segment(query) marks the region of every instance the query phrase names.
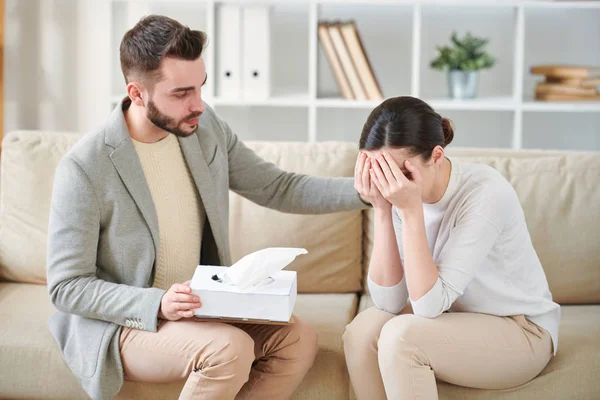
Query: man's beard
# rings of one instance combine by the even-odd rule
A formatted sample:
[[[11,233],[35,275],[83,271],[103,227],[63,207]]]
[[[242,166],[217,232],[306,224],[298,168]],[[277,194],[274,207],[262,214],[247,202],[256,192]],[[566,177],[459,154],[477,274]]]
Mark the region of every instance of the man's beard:
[[[154,125],[179,137],[188,137],[194,133],[195,128],[188,132],[187,132],[179,127],[186,121],[200,116],[202,114],[199,112],[190,114],[179,121],[177,124],[174,119],[160,112],[157,108],[151,99],[148,103],[148,108],[147,117]]]

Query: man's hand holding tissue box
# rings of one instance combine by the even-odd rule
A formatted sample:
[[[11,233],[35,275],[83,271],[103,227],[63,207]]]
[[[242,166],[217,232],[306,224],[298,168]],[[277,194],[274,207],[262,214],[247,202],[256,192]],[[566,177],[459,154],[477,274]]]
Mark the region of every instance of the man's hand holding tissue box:
[[[174,283],[169,289],[162,298],[160,308],[158,314],[158,318],[174,321],[184,318],[189,318],[194,316],[194,310],[202,306],[201,300],[198,296],[193,294],[188,281],[182,284]]]
[[[193,294],[202,297],[203,306],[195,310],[195,316],[203,318],[227,319],[248,322],[260,322],[285,323],[290,322],[297,295],[297,280],[295,271],[281,271],[299,255],[308,253],[305,249],[289,248],[268,248],[249,254],[230,267],[208,266],[198,266],[191,282],[191,287]]]

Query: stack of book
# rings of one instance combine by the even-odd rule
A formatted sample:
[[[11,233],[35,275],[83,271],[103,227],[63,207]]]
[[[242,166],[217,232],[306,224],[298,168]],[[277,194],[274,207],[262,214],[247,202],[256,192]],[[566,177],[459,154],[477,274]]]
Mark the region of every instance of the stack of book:
[[[547,101],[565,101],[588,100],[600,100],[600,67],[593,67],[562,65],[539,65],[531,67],[531,73],[535,75],[545,75],[545,80],[536,84],[535,99]]]
[[[319,39],[333,72],[343,98],[354,100],[383,100],[382,92],[362,43],[358,30],[354,21],[346,22],[320,22],[318,26],[318,33]]]

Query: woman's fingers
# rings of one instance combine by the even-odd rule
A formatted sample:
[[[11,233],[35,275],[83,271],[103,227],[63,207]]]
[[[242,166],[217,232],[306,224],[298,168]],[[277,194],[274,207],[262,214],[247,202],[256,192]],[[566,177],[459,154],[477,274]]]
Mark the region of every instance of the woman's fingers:
[[[408,180],[399,167],[396,162],[390,154],[385,151],[382,151],[382,155],[387,164],[392,175],[397,182],[401,182],[408,181]]]
[[[379,183],[380,191],[382,191],[382,195],[384,192],[384,190],[380,190],[386,188],[388,184],[389,184],[383,171],[380,163],[377,160],[372,163],[372,169]]]
[[[406,169],[410,172],[412,179],[416,184],[420,184],[422,178],[418,169],[408,160],[407,161],[406,159],[405,164]]]
[[[388,184],[392,184],[397,181],[396,180],[387,162],[384,157],[380,155],[377,160],[378,163],[381,171],[382,171],[384,177]],[[381,180],[380,176],[377,177]]]
[[[362,172],[364,168],[366,157],[365,153],[359,152],[359,154],[357,158],[357,162],[355,166],[355,181],[359,182],[360,181],[362,176]]]
[[[371,162],[367,159],[364,164],[364,166],[362,172],[362,181],[363,189],[365,193],[369,193],[371,188],[370,177],[369,172],[371,165],[370,167]]]
[[[382,192],[383,194],[383,189],[379,180],[373,169],[371,169],[370,172],[371,179],[381,194]]]

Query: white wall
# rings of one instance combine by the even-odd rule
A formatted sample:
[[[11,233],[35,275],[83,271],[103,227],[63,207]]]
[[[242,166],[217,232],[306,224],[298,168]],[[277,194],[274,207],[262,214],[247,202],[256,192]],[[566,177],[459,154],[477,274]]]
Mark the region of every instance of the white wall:
[[[5,51],[4,65],[5,99],[4,132],[20,129],[35,129],[77,131],[86,131],[97,126],[105,119],[110,109],[110,77],[107,73],[110,62],[108,56],[111,50],[104,38],[110,35],[110,3],[102,0],[6,0]]]

